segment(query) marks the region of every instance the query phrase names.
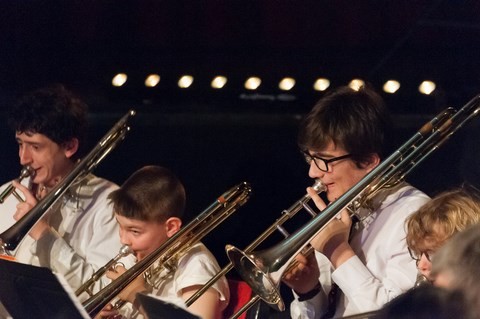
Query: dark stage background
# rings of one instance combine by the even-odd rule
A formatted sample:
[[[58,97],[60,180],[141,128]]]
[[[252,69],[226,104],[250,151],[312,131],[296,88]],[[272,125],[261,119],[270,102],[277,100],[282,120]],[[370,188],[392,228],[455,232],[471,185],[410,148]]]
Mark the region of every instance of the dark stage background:
[[[13,133],[7,129],[5,115],[14,98],[23,92],[56,82],[63,83],[83,98],[91,107],[91,121],[89,144],[91,148],[130,107],[137,111],[126,139],[100,164],[95,173],[121,184],[132,172],[144,165],[163,165],[174,171],[185,184],[187,191],[187,210],[189,219],[202,211],[227,189],[243,181],[251,183],[253,190],[252,198],[237,212],[204,239],[222,265],[226,264],[225,243],[244,248],[279,217],[281,212],[305,194],[305,188],[313,184],[307,175],[307,168],[296,146],[297,127],[300,119],[323,94],[312,91],[312,82],[318,77],[329,77],[333,89],[356,77],[364,79],[380,91],[384,82],[392,78],[400,81],[401,89],[394,96],[382,93],[395,119],[395,137],[391,144],[393,150],[402,144],[426,122],[447,106],[460,107],[480,91],[480,2],[471,0],[371,1],[209,1],[96,0],[92,1],[0,1],[0,142],[2,146],[0,180],[5,181],[17,177],[20,172]],[[407,180],[432,196],[441,191],[467,183],[480,187],[479,122],[478,118],[457,133],[408,176]],[[251,75],[261,76],[263,82],[259,90],[253,92],[244,90],[241,84]],[[438,88],[429,96],[421,96],[416,89],[422,80],[435,80]],[[294,77],[298,83],[291,92],[278,91],[277,83],[284,76]],[[188,73],[196,77],[189,90],[178,89],[175,84],[179,76]],[[229,76],[224,90],[214,91],[208,85],[216,74]],[[117,72],[126,72],[130,78],[123,87],[113,88],[110,81]],[[160,73],[161,81],[156,88],[144,88],[143,81],[149,73]],[[300,216],[285,226],[292,232],[308,218]],[[263,244],[267,247],[281,240],[276,233]]]

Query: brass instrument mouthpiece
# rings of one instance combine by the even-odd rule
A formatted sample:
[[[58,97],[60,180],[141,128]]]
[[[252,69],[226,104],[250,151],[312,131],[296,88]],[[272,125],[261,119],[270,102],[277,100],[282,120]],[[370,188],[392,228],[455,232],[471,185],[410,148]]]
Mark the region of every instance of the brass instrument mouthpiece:
[[[0,204],[4,202],[9,195],[13,194],[18,200],[18,201],[23,202],[23,198],[16,192],[14,187],[11,183],[0,195]],[[29,176],[34,176],[35,174],[35,170],[31,167],[27,165],[22,168],[20,175],[17,180],[20,182],[25,178]]]
[[[133,253],[133,251],[129,246],[125,245],[124,245],[120,248],[118,255],[117,254],[117,259],[121,258],[119,257],[124,257],[128,256],[128,255]]]
[[[20,175],[18,179],[21,180],[24,178],[29,177],[29,176],[34,177],[35,173],[35,171],[31,166],[27,165],[22,168]]]
[[[316,179],[314,185],[313,183],[312,188],[318,193],[320,193],[326,191],[327,189],[326,187],[320,179]]]

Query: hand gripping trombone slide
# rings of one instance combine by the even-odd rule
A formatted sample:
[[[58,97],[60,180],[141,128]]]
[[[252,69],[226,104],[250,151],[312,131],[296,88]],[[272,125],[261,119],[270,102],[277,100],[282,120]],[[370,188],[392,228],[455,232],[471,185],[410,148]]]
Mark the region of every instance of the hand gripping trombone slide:
[[[154,270],[155,273],[160,273],[163,268],[167,270],[179,260],[193,245],[197,243],[207,234],[216,227],[240,207],[249,199],[251,192],[251,187],[249,183],[243,182],[230,189],[219,197],[208,207],[193,220],[171,237],[162,245],[143,259],[139,261],[114,281],[83,303],[84,308],[90,316],[95,317],[107,304],[136,278],[144,273],[151,266],[158,260],[159,268]]]
[[[75,166],[71,172],[31,209],[29,213],[25,215],[7,230],[0,234],[0,255],[10,255],[10,251],[15,250],[18,245],[31,229],[46,213],[67,190],[73,185],[83,180],[101,161],[108,154],[124,139],[126,134],[131,129],[128,125],[128,120],[136,114],[135,110],[129,110],[107,133],[89,153],[80,161]]]
[[[448,108],[439,114],[426,124],[404,144],[340,197],[305,225],[280,243],[271,248],[258,252],[245,252],[231,245],[227,245],[226,249],[228,256],[238,273],[251,287],[253,291],[272,307],[281,311],[285,309],[280,293],[279,287],[283,274],[293,260],[326,225],[340,212],[345,209],[354,212],[359,208],[367,205],[380,190],[398,185],[410,171],[441,145],[453,134],[480,112],[480,95],[477,95],[458,111],[452,108]]]

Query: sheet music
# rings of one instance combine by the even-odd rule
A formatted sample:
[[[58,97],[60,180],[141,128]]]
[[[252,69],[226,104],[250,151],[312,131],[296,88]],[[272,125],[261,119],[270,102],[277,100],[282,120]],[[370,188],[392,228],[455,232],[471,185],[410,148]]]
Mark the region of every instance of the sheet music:
[[[63,277],[54,273],[48,268],[34,266],[6,260],[0,258],[0,318],[31,319],[31,318],[44,319],[62,319],[67,318],[74,319],[91,319]]]
[[[201,318],[191,313],[187,310],[176,305],[172,303],[167,302],[161,299],[157,298],[141,293],[137,293],[137,297],[148,319],[175,319],[179,318],[186,319],[199,319]]]
[[[55,275],[62,286],[67,293],[70,298],[73,302],[75,306],[78,310],[82,317],[86,319],[91,319],[91,318],[88,314],[80,301],[75,294],[70,286],[67,282],[63,275],[58,273],[53,272],[54,276]]]

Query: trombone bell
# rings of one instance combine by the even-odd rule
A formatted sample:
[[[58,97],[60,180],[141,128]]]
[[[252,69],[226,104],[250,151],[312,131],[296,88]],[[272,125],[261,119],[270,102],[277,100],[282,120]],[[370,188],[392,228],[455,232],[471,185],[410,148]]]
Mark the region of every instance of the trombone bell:
[[[285,311],[285,305],[282,299],[278,288],[280,283],[281,275],[283,272],[283,268],[274,273],[267,273],[267,271],[263,271],[263,263],[261,258],[256,258],[254,254],[247,254],[243,251],[231,245],[226,245],[226,250],[228,257],[241,277],[248,283],[252,290],[274,309],[278,311]],[[278,281],[275,277],[275,274],[279,274]]]
[[[260,252],[247,254],[230,245],[226,246],[227,254],[239,274],[259,297],[271,305],[277,303],[278,310],[284,308],[278,289],[283,271],[287,269],[289,264],[331,220],[335,218],[339,212],[345,209],[355,210],[365,204],[367,200],[378,194],[380,189],[398,185],[410,171],[441,145],[466,123],[480,113],[480,95],[477,95],[458,111],[449,108],[427,123],[399,148],[384,160],[326,208],[294,233],[272,248]]]

